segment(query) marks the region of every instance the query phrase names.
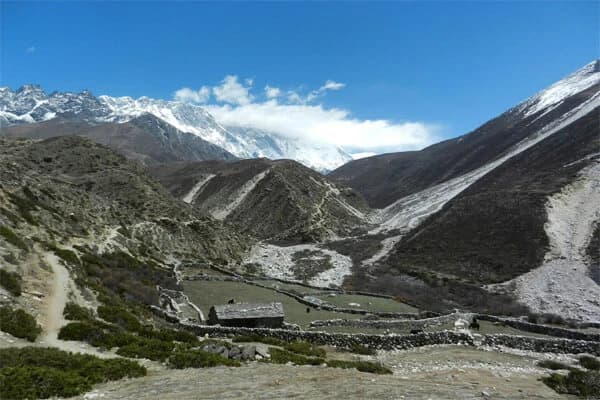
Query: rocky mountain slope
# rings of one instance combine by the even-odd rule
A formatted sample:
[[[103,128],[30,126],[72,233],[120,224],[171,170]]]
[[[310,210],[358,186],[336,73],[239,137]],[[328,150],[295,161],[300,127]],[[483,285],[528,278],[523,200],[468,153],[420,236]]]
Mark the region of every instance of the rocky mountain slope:
[[[83,121],[94,124],[115,123],[120,124],[132,121],[147,114],[171,126],[168,130],[180,130],[179,137],[184,133],[190,133],[240,158],[268,157],[275,159],[285,158],[294,159],[316,170],[329,171],[351,159],[349,155],[336,146],[321,145],[303,140],[289,138],[280,134],[244,128],[233,128],[227,129],[221,125],[203,107],[180,102],[160,100],[143,97],[136,99],[126,97],[94,96],[88,90],[77,94],[56,92],[48,95],[37,85],[26,85],[13,92],[10,88],[0,88],[0,127],[19,124],[46,121],[59,117],[70,120]],[[113,126],[107,130],[115,130]]]
[[[224,220],[236,225],[241,231],[270,242],[314,242],[341,235],[349,235],[360,228],[366,228],[368,207],[357,193],[350,189],[330,183],[321,175],[292,160],[273,161],[265,159],[257,159],[232,162],[203,162],[166,164],[153,167],[150,172],[177,197],[220,220]]]
[[[600,61],[594,61],[562,80],[535,95],[471,132],[459,137],[435,144],[420,151],[385,154],[351,161],[329,174],[330,178],[358,190],[373,207],[382,208],[401,198],[435,185],[463,175],[496,159],[524,139],[531,136],[580,105],[598,92],[600,81]]]
[[[89,138],[95,142],[109,147],[131,159],[137,160],[148,165],[158,163],[192,160],[233,160],[238,159],[225,150],[193,134],[182,132],[160,119],[150,114],[144,114],[127,122],[116,123],[91,124],[84,121],[74,121],[60,117],[36,123],[13,125],[2,129],[0,135],[12,138],[28,138],[43,139],[57,136],[72,135],[77,135]]]
[[[358,273],[362,278],[353,279],[354,284],[366,284],[372,290],[384,287],[388,290],[415,292],[414,284],[398,279],[396,286],[390,284],[390,276],[418,278],[420,284],[450,295],[454,287],[511,281],[506,284],[490,286],[490,290],[511,294],[536,312],[557,312],[583,319],[598,320],[600,314],[599,289],[592,279],[592,261],[585,254],[600,216],[597,206],[600,190],[596,175],[600,157],[599,119],[600,111],[600,68],[597,60],[467,135],[417,152],[386,155],[351,163],[334,172],[331,176],[358,189],[373,204],[384,206],[373,218],[381,224],[370,233],[387,235],[382,243],[387,253]],[[575,193],[573,198],[556,207],[554,197],[566,190]],[[379,187],[378,178],[385,182],[394,181],[388,193]],[[569,261],[547,265],[553,259]],[[568,251],[562,250],[565,246],[573,247]]]
[[[281,277],[291,276],[297,265],[316,259],[329,261],[331,284],[403,296],[424,306],[443,309],[460,306],[493,312],[524,313],[526,308],[539,313],[559,312],[584,320],[598,320],[600,315],[594,258],[588,256],[600,215],[597,205],[600,191],[596,176],[600,157],[599,119],[600,107],[600,63],[595,61],[465,136],[438,144],[419,152],[392,154],[351,162],[328,176],[337,182],[350,185],[366,197],[371,205],[385,207],[367,212],[368,231],[318,244],[281,247],[262,244],[255,247],[245,261],[259,265],[263,272]],[[568,291],[573,299],[565,300]],[[511,303],[510,297],[521,304]],[[554,277],[561,276],[561,284]]]
[[[39,301],[41,297],[50,296],[57,284],[61,293],[70,292],[80,297],[82,302],[94,302],[97,296],[107,296],[147,304],[158,304],[157,285],[169,288],[177,288],[177,268],[183,262],[208,262],[222,264],[239,260],[251,241],[212,218],[172,197],[161,185],[150,177],[136,164],[107,148],[77,136],[68,136],[39,141],[0,139],[0,263],[5,270],[17,272],[23,281],[23,295],[16,299],[20,306],[33,312],[48,327],[62,316],[62,307],[52,311],[52,303],[43,303],[50,309],[47,313]],[[52,283],[62,275],[63,282]],[[64,289],[68,285],[72,290]]]

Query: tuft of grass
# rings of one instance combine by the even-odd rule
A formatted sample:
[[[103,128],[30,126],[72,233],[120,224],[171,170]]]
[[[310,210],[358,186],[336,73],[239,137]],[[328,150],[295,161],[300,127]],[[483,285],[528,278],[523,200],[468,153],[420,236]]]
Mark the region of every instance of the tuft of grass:
[[[57,349],[51,348],[24,347],[0,349],[0,398],[13,399],[17,400],[56,397],[70,397],[90,390],[93,384],[121,379],[125,377],[137,377],[146,375],[146,369],[133,361],[121,359],[102,359],[89,355],[68,353]]]
[[[374,349],[360,345],[356,344],[351,346],[350,351],[351,352],[356,354],[365,355],[376,355],[377,351]]]
[[[65,306],[63,313],[64,317],[68,320],[73,320],[86,321],[94,319],[94,315],[92,310],[88,308],[83,307],[77,304],[72,302],[68,302]]]
[[[6,289],[9,292],[15,296],[21,296],[21,277],[15,272],[10,272],[0,268],[0,285]]]
[[[589,370],[593,370],[600,371],[600,360],[594,357],[590,356],[581,356],[579,359],[579,363],[585,368]]]
[[[372,362],[366,361],[354,361],[332,360],[328,360],[327,363],[328,367],[349,369],[354,368],[361,372],[364,372],[378,374],[392,374],[392,371],[388,368],[380,364]]]
[[[297,365],[320,365],[326,362],[323,358],[308,357],[301,355],[285,350],[275,348],[271,348],[269,351],[271,357],[269,362],[280,364],[285,364],[291,362]]]
[[[34,317],[20,309],[14,310],[8,306],[0,307],[0,330],[8,333],[16,337],[26,339],[31,342],[34,342],[37,337],[42,331],[41,327],[37,323]]]
[[[168,362],[169,368],[179,369],[190,368],[201,368],[214,367],[220,365],[233,366],[237,367],[241,364],[237,361],[228,359],[216,354],[214,354],[201,350],[194,349],[185,351],[181,350],[176,351],[169,357]]]
[[[310,343],[301,341],[293,341],[295,342],[286,343],[283,347],[287,350],[299,354],[314,357],[325,357],[326,353],[324,349],[317,347]]]
[[[0,235],[9,243],[20,249],[27,251],[28,247],[26,243],[14,232],[9,228],[5,226],[0,225]]]
[[[566,375],[554,373],[547,377],[542,378],[543,382],[558,393],[571,394],[586,398],[598,398],[600,391],[600,371],[585,371],[577,369],[573,369]]]
[[[572,367],[566,364],[557,361],[551,360],[544,360],[539,362],[536,364],[540,367],[552,370],[570,370],[573,368]]]

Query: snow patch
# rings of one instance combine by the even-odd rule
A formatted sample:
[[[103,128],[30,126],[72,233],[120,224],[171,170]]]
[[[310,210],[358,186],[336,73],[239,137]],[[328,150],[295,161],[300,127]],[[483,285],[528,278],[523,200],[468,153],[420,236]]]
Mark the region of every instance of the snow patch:
[[[540,92],[535,95],[525,102],[521,107],[521,111],[525,111],[525,117],[534,114],[550,106],[557,105],[569,97],[573,95],[581,92],[600,82],[600,71],[597,66],[598,61],[594,61],[577,71]]]

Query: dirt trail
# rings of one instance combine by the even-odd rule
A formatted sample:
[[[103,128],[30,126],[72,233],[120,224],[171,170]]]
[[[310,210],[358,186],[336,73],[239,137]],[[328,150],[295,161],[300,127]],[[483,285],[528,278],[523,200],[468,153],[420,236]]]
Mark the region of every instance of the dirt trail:
[[[46,302],[43,321],[45,321],[41,337],[36,341],[35,345],[45,347],[55,347],[65,351],[90,354],[100,357],[113,357],[115,354],[101,352],[85,343],[73,341],[64,341],[58,339],[58,333],[62,327],[67,323],[63,315],[64,308],[68,300],[70,291],[75,290],[75,286],[70,277],[68,270],[54,253],[49,252],[42,255],[42,260],[51,267],[53,274],[52,282],[50,284],[50,290]]]
[[[70,278],[67,270],[62,264],[57,256],[52,253],[46,253],[43,257],[44,262],[50,266],[53,272],[53,279],[51,286],[50,294],[47,300],[45,315],[46,313],[44,332],[41,340],[47,344],[54,346],[56,345],[58,332],[65,323],[63,312],[65,306],[67,302]]]

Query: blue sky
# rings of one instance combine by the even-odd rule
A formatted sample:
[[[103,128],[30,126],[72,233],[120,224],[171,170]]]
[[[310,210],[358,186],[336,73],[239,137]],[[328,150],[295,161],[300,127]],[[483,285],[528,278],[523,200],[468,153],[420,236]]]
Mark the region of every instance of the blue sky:
[[[16,88],[25,83],[39,83],[48,91],[79,91],[85,88],[96,94],[143,96],[171,99],[177,89],[188,88],[195,91],[206,85],[212,110],[224,118],[246,118],[226,113],[242,105],[234,100],[228,104],[214,95],[214,88],[225,85],[225,76],[237,77],[238,86],[246,89],[253,105],[266,102],[265,85],[281,90],[278,104],[289,104],[288,94],[296,93],[312,113],[317,106],[323,112],[343,110],[342,119],[363,122],[383,121],[388,124],[419,123],[429,130],[428,140],[450,137],[465,133],[567,74],[598,57],[600,2],[493,2],[299,3],[229,3],[91,2],[35,3],[2,1],[1,6],[1,43],[0,85]],[[275,112],[273,108],[253,107],[256,112]],[[329,91],[324,84],[328,82],[343,85]],[[306,101],[312,91],[314,99]]]

